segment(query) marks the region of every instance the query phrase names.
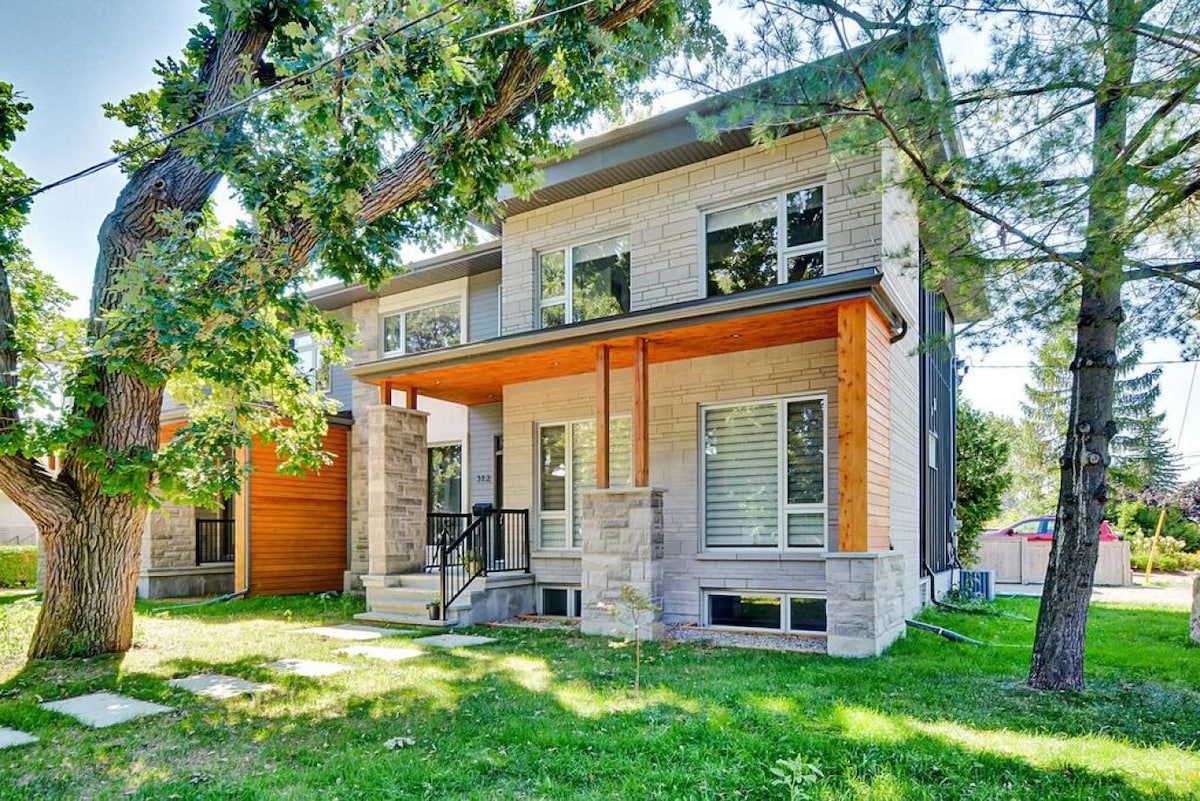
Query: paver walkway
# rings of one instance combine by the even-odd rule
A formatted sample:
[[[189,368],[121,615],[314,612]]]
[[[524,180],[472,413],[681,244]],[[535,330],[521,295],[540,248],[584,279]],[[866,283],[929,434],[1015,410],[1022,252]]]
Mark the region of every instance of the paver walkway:
[[[421,656],[425,652],[415,648],[394,648],[366,645],[355,645],[336,650],[333,654],[341,656],[362,656],[387,661],[402,661]]]
[[[281,660],[263,665],[264,667],[295,675],[314,678],[331,676],[349,669],[347,666],[335,663],[301,659],[292,658]]]
[[[25,732],[5,727],[0,727],[0,750],[38,742],[38,738]]]
[[[238,678],[216,674],[198,674],[191,677],[168,680],[168,684],[195,694],[221,700],[246,695],[250,695],[274,689],[273,685],[253,682]]]
[[[495,642],[495,638],[491,638],[472,635],[442,634],[417,639],[412,641],[414,645],[426,645],[444,648],[470,647]]]
[[[98,692],[69,699],[41,704],[42,708],[68,715],[93,728],[103,728],[115,725],[141,717],[174,711],[170,707],[108,692]]]
[[[334,626],[324,626],[302,629],[297,633],[317,635],[335,639],[355,641],[368,641],[411,633],[407,631],[347,623]]]

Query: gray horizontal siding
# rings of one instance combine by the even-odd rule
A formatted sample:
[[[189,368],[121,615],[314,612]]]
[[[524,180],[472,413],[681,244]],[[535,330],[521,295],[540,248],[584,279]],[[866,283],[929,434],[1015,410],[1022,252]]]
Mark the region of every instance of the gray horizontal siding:
[[[497,478],[494,474],[494,438],[502,433],[502,403],[469,407],[468,411],[469,471],[468,482],[470,503],[495,503],[495,488]]]
[[[471,276],[468,285],[468,339],[473,342],[497,337],[500,331],[499,318],[499,289],[501,274],[499,269],[484,274]]]

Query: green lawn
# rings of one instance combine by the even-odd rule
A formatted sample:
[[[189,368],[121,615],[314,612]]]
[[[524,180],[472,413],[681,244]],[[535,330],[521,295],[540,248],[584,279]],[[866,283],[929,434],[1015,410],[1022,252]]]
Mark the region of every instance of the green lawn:
[[[326,659],[344,643],[293,633],[304,625],[345,620],[359,608],[354,600],[301,598],[244,601],[165,614],[141,607],[134,650],[123,658],[26,665],[22,659],[37,608],[26,600],[0,604],[0,724],[34,732],[43,742],[0,753],[0,798],[360,799],[375,798],[788,798],[770,769],[799,755],[823,774],[805,790],[818,798],[1083,798],[1200,798],[1200,650],[1186,645],[1186,612],[1094,606],[1088,658],[1089,692],[1076,695],[1035,694],[1022,689],[1033,625],[1012,619],[936,613],[926,619],[977,638],[1017,647],[984,648],[956,644],[916,631],[881,659],[853,662],[806,655],[653,644],[648,647],[640,698],[632,694],[632,650],[568,632],[505,629],[479,630],[500,640],[491,646],[428,654],[401,664],[352,659],[353,670],[322,680],[277,676],[258,665],[287,656]],[[37,704],[103,688],[174,706],[179,713],[98,731],[38,708]],[[208,670],[273,682],[277,692],[219,703],[168,688],[165,679]],[[1004,600],[999,608],[1034,616],[1036,601]],[[412,737],[413,745],[390,751],[383,744],[392,737]]]

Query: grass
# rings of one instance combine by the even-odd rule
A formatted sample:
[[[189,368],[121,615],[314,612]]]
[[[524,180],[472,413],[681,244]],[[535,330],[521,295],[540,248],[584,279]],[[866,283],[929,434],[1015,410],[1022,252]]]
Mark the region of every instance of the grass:
[[[632,692],[632,650],[566,631],[488,629],[494,645],[428,654],[400,664],[341,659],[330,652],[347,644],[294,633],[305,625],[343,621],[359,608],[354,600],[307,598],[249,600],[164,613],[162,605],[140,607],[134,649],[124,657],[26,665],[23,655],[37,609],[30,601],[0,604],[0,724],[36,733],[43,742],[0,753],[0,798],[335,799],[408,798],[568,798],[761,799],[789,797],[771,769],[798,755],[822,774],[800,787],[807,797],[834,799],[1196,798],[1200,790],[1200,650],[1186,644],[1186,612],[1093,606],[1087,664],[1090,690],[1081,694],[1037,694],[1022,689],[1034,626],[1007,618],[929,612],[927,620],[1006,647],[984,648],[955,644],[915,631],[882,658],[855,662],[805,655],[652,643],[647,646],[640,695]],[[36,706],[40,702],[105,688],[176,707],[177,713],[95,732]],[[166,679],[208,670],[275,683],[274,693],[222,702],[199,699],[165,685]],[[353,669],[321,681],[274,674],[259,665],[286,656],[349,662]],[[1033,617],[1035,599],[1000,601],[1000,608]],[[383,744],[392,737],[412,737],[413,744],[390,751]]]

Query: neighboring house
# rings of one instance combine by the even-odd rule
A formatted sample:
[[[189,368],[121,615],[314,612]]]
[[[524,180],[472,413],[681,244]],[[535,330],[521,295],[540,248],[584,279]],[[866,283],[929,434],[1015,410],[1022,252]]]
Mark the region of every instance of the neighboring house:
[[[37,528],[31,519],[9,498],[4,493],[0,492],[0,545],[36,545],[38,541]]]
[[[525,612],[581,618],[585,633],[619,629],[603,606],[617,604],[626,585],[654,600],[657,622],[827,635],[830,654],[877,654],[904,631],[903,619],[946,585],[954,551],[954,359],[948,347],[920,347],[952,330],[957,305],[919,282],[920,225],[912,197],[888,181],[897,159],[889,145],[861,159],[835,158],[820,130],[793,132],[767,150],[753,146],[743,130],[700,142],[688,116],[712,102],[656,116],[579,143],[572,157],[546,166],[544,184],[528,198],[504,197],[496,241],[421,262],[379,289],[342,285],[310,292],[317,306],[358,324],[360,344],[348,368],[332,368],[328,387],[349,418],[349,528],[343,588],[366,591],[369,619],[416,622],[433,598],[446,605],[432,614],[444,623],[477,622]],[[894,49],[912,48],[936,72],[936,45],[919,34]],[[252,501],[248,534],[237,542],[253,565],[261,552]],[[298,549],[291,559],[328,567]],[[250,577],[251,592],[273,591]]]

